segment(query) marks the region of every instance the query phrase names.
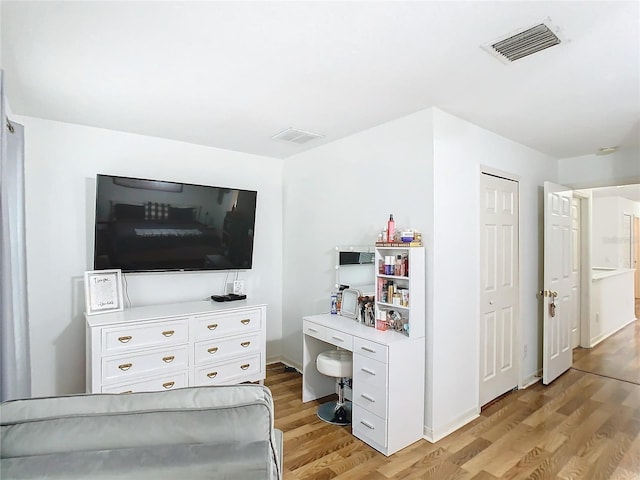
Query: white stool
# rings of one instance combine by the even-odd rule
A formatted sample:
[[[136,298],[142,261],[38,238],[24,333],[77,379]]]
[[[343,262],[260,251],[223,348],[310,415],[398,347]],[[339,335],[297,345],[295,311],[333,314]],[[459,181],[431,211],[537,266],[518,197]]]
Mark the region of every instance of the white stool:
[[[351,422],[351,402],[344,400],[344,388],[346,379],[351,377],[353,366],[352,353],[346,350],[334,349],[319,354],[316,360],[317,370],[322,374],[336,378],[338,382],[338,400],[319,405],[317,414],[320,419],[332,424],[341,425],[349,425]]]

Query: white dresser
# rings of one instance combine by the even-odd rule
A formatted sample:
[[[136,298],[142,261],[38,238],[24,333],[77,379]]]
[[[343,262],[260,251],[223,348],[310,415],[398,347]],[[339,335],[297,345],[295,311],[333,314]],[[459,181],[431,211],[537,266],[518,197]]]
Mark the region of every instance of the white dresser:
[[[86,391],[92,393],[118,393],[169,389],[190,386],[231,384],[245,382],[263,381],[265,377],[266,347],[266,306],[245,301],[219,302],[204,301],[136,307],[117,312],[87,316],[86,356],[87,360]]]
[[[310,401],[336,392],[335,378],[322,375],[316,368],[316,358],[319,353],[337,346],[353,352],[352,403],[352,434],[386,455],[390,455],[423,437],[424,413],[424,369],[425,337],[411,338],[396,331],[380,331],[339,315],[323,314],[303,317],[303,402]]]

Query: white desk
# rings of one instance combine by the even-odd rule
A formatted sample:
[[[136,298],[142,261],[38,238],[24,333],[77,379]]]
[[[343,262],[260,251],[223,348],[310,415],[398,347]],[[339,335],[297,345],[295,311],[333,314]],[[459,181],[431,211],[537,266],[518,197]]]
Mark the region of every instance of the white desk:
[[[318,354],[331,348],[337,346],[353,352],[352,434],[386,455],[390,455],[423,437],[424,411],[425,337],[411,339],[401,333],[390,331],[380,331],[339,315],[323,314],[303,318],[303,403],[335,393],[336,389],[335,379],[324,375],[317,371],[316,358]]]

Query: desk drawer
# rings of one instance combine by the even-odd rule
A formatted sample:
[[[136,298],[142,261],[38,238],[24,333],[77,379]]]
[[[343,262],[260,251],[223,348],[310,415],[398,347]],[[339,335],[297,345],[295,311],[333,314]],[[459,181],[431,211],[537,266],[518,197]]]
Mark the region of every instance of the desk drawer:
[[[260,331],[262,321],[260,309],[253,309],[249,310],[222,314],[213,314],[199,315],[195,317],[195,339],[196,341],[230,335],[243,334]]]
[[[307,321],[303,321],[303,334],[311,336],[319,339],[325,341],[327,328],[314,323]]]
[[[196,343],[194,351],[195,359],[195,365],[216,361],[230,356],[239,355],[245,355],[252,352],[259,352],[261,348],[260,343],[260,335],[256,333],[252,335],[246,335],[207,340]]]
[[[105,383],[112,383],[130,377],[149,373],[157,370],[159,374],[164,370],[174,370],[184,368],[188,368],[188,348],[186,344],[182,346],[151,350],[110,357],[103,357],[102,362],[102,378]]]
[[[387,398],[388,384],[387,365],[383,363],[365,357],[359,354],[353,354],[353,402],[365,408],[380,417],[387,418]]]
[[[387,427],[386,420],[377,416],[363,408],[354,408],[352,412],[352,433],[357,437],[368,443],[374,442],[372,443],[385,447],[387,446]]]
[[[122,325],[117,327],[104,328],[101,333],[102,347],[102,355],[108,355],[143,348],[187,343],[188,339],[188,319],[163,322],[156,322],[143,325],[129,326]]]
[[[357,337],[354,340],[354,353],[360,354],[378,361],[380,362],[387,363],[388,353],[388,348],[387,346]]]
[[[326,334],[325,341],[329,343],[350,351],[354,350],[353,349],[353,344],[354,338],[352,335],[348,334],[335,330],[331,329],[327,329]]]
[[[303,334],[317,338],[325,342],[342,348],[351,351],[353,350],[354,339],[353,335],[308,321],[303,321]]]

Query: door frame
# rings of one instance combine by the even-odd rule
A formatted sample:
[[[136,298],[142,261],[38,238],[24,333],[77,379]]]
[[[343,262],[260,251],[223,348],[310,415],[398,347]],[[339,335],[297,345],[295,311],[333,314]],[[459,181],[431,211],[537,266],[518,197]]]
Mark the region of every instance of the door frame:
[[[518,389],[525,388],[522,368],[523,362],[523,333],[522,316],[523,294],[522,284],[523,278],[522,257],[521,252],[522,234],[521,227],[522,223],[521,216],[521,176],[481,164],[479,174],[478,181],[480,186],[482,175],[486,174],[516,182],[518,184],[517,193],[518,223],[517,229],[518,233],[517,263],[518,267],[518,283],[517,290],[518,306],[514,321],[514,325],[516,332],[514,337],[515,341],[514,349],[516,353],[515,358],[515,367],[518,373]],[[480,312],[482,307],[479,293],[478,292],[477,305],[477,312]],[[478,379],[478,404],[480,394],[479,377]],[[478,277],[478,285],[481,285],[482,278]],[[480,342],[480,337],[478,334],[478,345]],[[480,209],[477,214],[480,215]],[[480,349],[477,354],[480,355]],[[477,407],[482,407],[482,404]]]
[[[633,214],[633,268],[635,269],[634,276],[634,298],[640,298],[640,214]]]
[[[585,348],[590,348],[591,289],[592,281],[591,255],[592,219],[591,211],[592,209],[592,195],[591,191],[574,190],[572,195],[580,200],[581,216],[580,220],[581,240],[581,251],[580,266],[581,270],[580,289],[580,307],[581,311],[580,328],[580,339],[579,346]]]

